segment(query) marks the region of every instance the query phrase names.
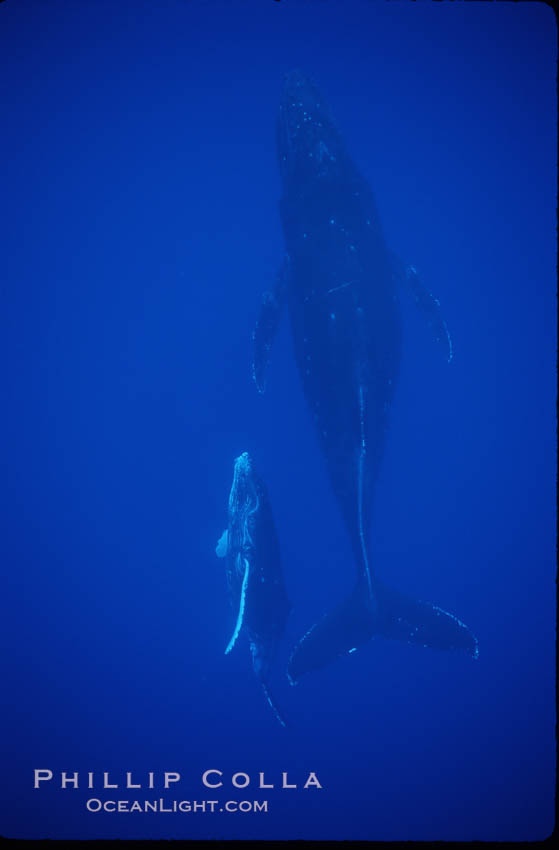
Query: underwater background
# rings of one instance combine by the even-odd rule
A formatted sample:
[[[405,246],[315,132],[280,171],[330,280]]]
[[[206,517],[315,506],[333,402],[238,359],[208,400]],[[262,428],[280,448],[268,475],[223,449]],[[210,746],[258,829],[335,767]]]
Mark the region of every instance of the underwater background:
[[[0,48],[4,73],[2,277],[3,417],[3,746],[0,835],[21,838],[147,838],[536,840],[554,828],[555,718],[556,24],[551,8],[541,3],[404,3],[274,0],[7,2],[0,4]],[[273,351],[267,392],[259,396],[250,376],[251,338],[262,291],[271,287],[283,252],[274,128],[284,74],[296,67],[310,75],[325,95],[355,161],[373,187],[388,246],[417,267],[438,299],[452,337],[455,358],[448,365],[405,296],[403,361],[372,521],[372,563],[385,583],[451,610],[478,635],[479,660],[378,639],[290,688],[284,673],[290,649],[312,623],[348,591],[355,575],[350,549],[301,389],[287,320],[282,321]],[[234,458],[249,450],[269,490],[292,609],[274,676],[276,696],[290,722],[283,730],[267,706],[251,668],[247,639],[225,656],[235,617],[228,600],[224,566],[214,552],[226,521]],[[85,802],[90,799],[269,800],[268,813],[90,813]],[[179,771],[183,782],[167,791],[60,789],[60,771],[147,782],[147,772]],[[210,767],[224,771],[224,788],[210,792],[199,779]],[[33,769],[52,769],[53,780],[33,789]],[[251,775],[251,785],[240,792],[228,780],[237,771]],[[301,788],[310,770],[316,772],[323,789]],[[298,789],[279,789],[284,770]],[[257,789],[259,771],[275,789]]]

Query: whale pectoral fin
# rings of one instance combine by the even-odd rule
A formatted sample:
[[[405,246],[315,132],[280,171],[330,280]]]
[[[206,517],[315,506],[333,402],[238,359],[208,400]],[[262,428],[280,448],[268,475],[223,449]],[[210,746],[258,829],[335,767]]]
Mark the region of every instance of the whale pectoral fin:
[[[440,302],[423,284],[415,266],[408,265],[405,270],[405,284],[418,307],[425,316],[432,331],[436,342],[442,347],[449,363],[452,359],[453,354],[451,337],[440,310]]]
[[[409,294],[419,309],[423,314],[432,332],[436,342],[444,352],[448,362],[452,360],[453,355],[452,342],[448,329],[440,310],[440,302],[424,285],[416,268],[411,265],[405,265],[396,255],[392,254],[391,259],[395,279],[399,281],[402,286]]]
[[[271,348],[276,334],[285,300],[289,267],[288,257],[283,263],[278,273],[274,290],[264,292],[256,325],[252,335],[253,345],[252,375],[259,392],[263,393],[266,387]]]
[[[238,616],[233,634],[225,650],[225,654],[229,654],[233,648],[237,640],[243,625],[247,590],[250,572],[249,562],[245,557],[244,562],[244,573],[242,582],[240,595]]]
[[[292,686],[306,673],[320,669],[339,657],[350,653],[360,645],[370,639],[374,632],[374,614],[366,602],[366,597],[355,591],[332,611],[328,613],[307,632],[295,647],[288,664],[287,675]]]
[[[478,657],[478,641],[471,631],[465,624],[452,614],[431,603],[422,601],[377,584],[376,588],[379,614],[379,619],[375,631],[385,638],[401,640],[415,645],[444,650],[462,650],[476,658]]]
[[[216,553],[217,557],[221,558],[226,557],[228,549],[228,529],[225,529],[218,541],[216,548]]]

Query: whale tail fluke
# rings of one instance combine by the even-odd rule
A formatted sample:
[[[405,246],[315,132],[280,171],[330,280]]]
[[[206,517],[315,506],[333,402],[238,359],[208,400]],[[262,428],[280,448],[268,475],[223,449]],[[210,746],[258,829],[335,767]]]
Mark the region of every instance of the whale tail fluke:
[[[285,717],[283,713],[279,708],[276,701],[267,684],[261,681],[261,686],[263,690],[264,695],[269,706],[277,720],[283,728],[287,727],[287,723]]]
[[[412,644],[442,650],[461,650],[476,658],[478,657],[478,641],[468,627],[455,616],[431,603],[418,600],[378,584],[375,588],[375,606],[371,604],[358,585],[350,596],[315,624],[303,637],[295,647],[290,659],[287,672],[290,683],[294,685],[306,673],[320,669],[339,657],[350,653],[374,636],[400,640]]]
[[[385,638],[401,640],[414,645],[443,650],[461,650],[477,659],[479,652],[477,639],[465,623],[460,620],[454,615],[431,603],[423,601],[388,588],[379,584],[377,590],[379,609],[379,620],[376,632]]]
[[[320,669],[338,657],[350,653],[374,635],[374,614],[368,605],[366,596],[357,592],[357,587],[354,592],[335,608],[320,619],[303,637],[294,648],[288,664],[287,674],[290,682],[293,686],[305,673]]]

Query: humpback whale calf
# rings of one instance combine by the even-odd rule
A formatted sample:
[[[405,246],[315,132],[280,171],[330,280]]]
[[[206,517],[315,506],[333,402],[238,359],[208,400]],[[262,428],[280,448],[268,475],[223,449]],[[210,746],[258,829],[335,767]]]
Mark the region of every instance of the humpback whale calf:
[[[269,687],[271,667],[289,614],[290,606],[283,582],[278,542],[265,484],[255,472],[251,457],[245,452],[235,460],[233,481],[228,502],[228,527],[223,533],[216,547],[216,555],[226,558],[227,580],[231,602],[237,614],[234,632],[224,653],[229,654],[243,630],[248,636],[254,672],[263,689],[267,701],[279,722],[285,727],[285,721],[272,696]]]
[[[356,570],[355,584],[351,594],[306,633],[294,650],[287,669],[292,684],[309,671],[318,669],[377,635],[441,649],[462,649],[477,658],[477,640],[465,624],[438,606],[409,597],[383,585],[372,562],[369,529],[374,488],[382,456],[386,425],[399,370],[401,330],[397,286],[406,285],[431,325],[449,360],[453,353],[438,302],[423,286],[415,268],[397,261],[387,249],[371,189],[348,154],[325,101],[313,83],[297,70],[285,78],[277,127],[277,143],[282,190],[280,209],[286,252],[273,291],[264,294],[253,338],[253,376],[260,393],[265,390],[270,352],[283,304],[287,302],[298,370],[327,465],[329,477],[350,538]]]

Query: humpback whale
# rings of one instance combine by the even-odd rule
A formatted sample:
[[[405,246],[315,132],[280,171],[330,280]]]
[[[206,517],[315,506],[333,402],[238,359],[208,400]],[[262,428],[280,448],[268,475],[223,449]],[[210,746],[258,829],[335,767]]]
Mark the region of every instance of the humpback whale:
[[[270,691],[269,684],[271,669],[290,609],[290,605],[283,582],[278,541],[266,487],[261,478],[256,474],[251,456],[245,452],[235,460],[233,480],[228,503],[228,525],[217,544],[216,555],[226,558],[227,583],[232,606],[237,613],[234,631],[225,652],[230,653],[242,630],[248,635],[254,671],[270,707],[281,725],[286,726],[285,721]]]
[[[294,649],[287,670],[292,685],[305,673],[321,668],[339,656],[351,652],[375,635],[439,649],[461,649],[477,658],[477,640],[465,624],[438,606],[409,597],[384,585],[372,561],[369,529],[375,483],[379,472],[389,413],[399,371],[401,336],[398,286],[406,286],[433,328],[434,335],[450,360],[453,351],[437,299],[424,287],[415,267],[404,265],[387,249],[372,191],[350,157],[327,104],[317,87],[302,73],[294,70],[285,78],[277,126],[277,145],[282,191],[280,210],[286,250],[273,290],[264,294],[253,338],[253,377],[260,392],[265,391],[270,353],[283,305],[287,302],[297,364],[331,482],[350,540],[357,577],[351,594],[307,632]]]

